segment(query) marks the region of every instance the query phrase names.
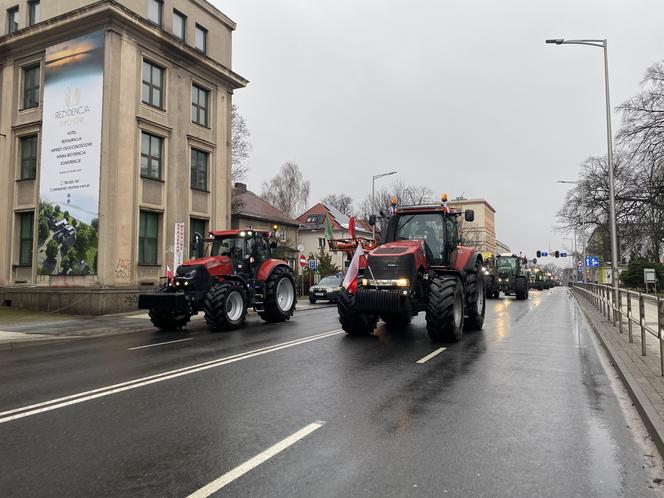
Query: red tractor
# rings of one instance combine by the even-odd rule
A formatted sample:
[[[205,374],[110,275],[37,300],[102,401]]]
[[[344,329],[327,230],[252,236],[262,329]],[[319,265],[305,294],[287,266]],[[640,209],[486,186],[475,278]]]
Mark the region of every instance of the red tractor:
[[[372,333],[380,316],[388,326],[405,326],[420,312],[425,311],[428,334],[433,341],[460,341],[464,330],[480,330],[483,326],[485,311],[485,292],[482,255],[474,249],[459,245],[458,225],[457,218],[463,213],[450,210],[446,205],[445,195],[442,204],[430,206],[394,207],[383,234],[383,243],[360,259],[360,270],[357,277],[339,294],[338,303],[339,318],[343,329],[350,335],[367,335]],[[474,221],[474,211],[465,210],[465,221]]]
[[[253,307],[262,319],[269,322],[280,322],[290,319],[294,311],[296,302],[295,285],[292,270],[285,261],[271,258],[271,249],[277,245],[270,240],[270,233],[248,229],[244,230],[212,231],[206,256],[186,261],[176,269],[175,275],[152,293],[139,295],[138,308],[147,310],[153,324],[160,330],[176,330],[186,325],[192,316],[202,311],[209,327],[214,330],[226,330],[240,327],[245,320],[248,307]],[[196,244],[201,250],[203,240],[197,237]]]

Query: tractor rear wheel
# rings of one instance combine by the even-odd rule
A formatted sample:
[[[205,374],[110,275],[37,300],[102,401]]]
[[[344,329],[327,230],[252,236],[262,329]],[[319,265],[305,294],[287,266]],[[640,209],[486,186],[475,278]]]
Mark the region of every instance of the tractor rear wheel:
[[[462,284],[455,277],[434,277],[430,280],[428,302],[426,312],[426,318],[428,335],[433,341],[458,342],[463,335],[464,321],[464,297]]]
[[[180,315],[170,311],[157,310],[151,309],[148,314],[153,325],[161,331],[172,331],[179,330],[185,326],[190,321],[190,315],[185,313]]]
[[[348,335],[359,336],[366,336],[371,334],[377,325],[377,317],[374,315],[363,314],[356,311],[355,306],[355,296],[343,288],[338,294],[337,303],[339,318],[342,328]]]
[[[290,319],[294,312],[296,303],[295,290],[295,283],[291,270],[284,267],[277,267],[268,278],[265,284],[265,288],[264,305],[263,310],[259,312],[259,316],[264,320],[271,323],[282,322]]]
[[[515,283],[515,296],[517,300],[526,300],[528,291],[527,284],[527,280],[523,277],[517,277]]]
[[[486,302],[486,298],[484,280],[481,263],[477,262],[474,272],[468,274],[466,286],[466,311],[467,317],[464,324],[465,330],[476,331],[482,329],[485,315]]]
[[[388,328],[397,329],[407,327],[411,323],[412,317],[411,313],[400,313],[397,312],[393,313],[387,313],[381,314],[381,318],[385,323]]]
[[[486,297],[489,298],[493,298],[495,290],[494,290],[496,286],[495,277],[491,275],[487,276],[484,280],[485,281]]]
[[[210,329],[217,331],[234,329],[242,326],[245,320],[247,311],[247,300],[243,285],[238,282],[231,281],[215,282],[207,292],[204,304],[204,317]]]

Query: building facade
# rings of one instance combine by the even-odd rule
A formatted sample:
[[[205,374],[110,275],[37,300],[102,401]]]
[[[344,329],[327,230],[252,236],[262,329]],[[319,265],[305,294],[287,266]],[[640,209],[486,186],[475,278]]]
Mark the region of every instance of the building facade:
[[[134,308],[139,290],[157,284],[167,268],[190,256],[190,236],[196,231],[230,227],[230,114],[232,92],[248,83],[231,69],[231,36],[236,24],[205,0],[48,1],[0,0],[0,160],[0,235],[0,293],[5,304],[70,312],[105,313]]]
[[[474,210],[475,218],[473,222],[466,222],[463,217],[459,217],[460,223],[460,234],[464,244],[468,246],[477,248],[480,252],[495,255],[497,250],[495,222],[495,209],[484,199],[455,199],[449,202],[449,207],[463,210],[470,209]]]

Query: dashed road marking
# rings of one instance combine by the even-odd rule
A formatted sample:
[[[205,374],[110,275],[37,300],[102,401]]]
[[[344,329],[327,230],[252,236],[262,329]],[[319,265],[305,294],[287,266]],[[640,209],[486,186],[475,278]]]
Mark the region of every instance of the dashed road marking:
[[[421,364],[425,363],[426,362],[441,353],[447,349],[445,347],[441,347],[417,361],[416,363]]]
[[[216,492],[245,474],[304,438],[325,424],[323,421],[318,421],[308,425],[250,459],[191,494],[186,498],[206,498]]]

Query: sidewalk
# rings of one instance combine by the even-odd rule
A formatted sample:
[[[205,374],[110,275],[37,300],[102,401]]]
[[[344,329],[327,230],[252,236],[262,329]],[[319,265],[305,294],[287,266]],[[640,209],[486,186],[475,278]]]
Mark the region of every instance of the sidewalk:
[[[93,316],[67,315],[4,307],[0,307],[0,350],[14,349],[19,347],[92,337],[151,331],[155,330],[150,321],[147,313],[143,310],[111,315]],[[313,305],[309,303],[307,298],[299,298],[296,307],[296,314],[301,311],[330,307],[327,303]],[[203,314],[199,314],[192,317],[191,324],[204,321]],[[250,311],[250,315],[255,312]]]
[[[626,324],[622,335],[617,327],[612,326],[605,317],[584,298],[576,293],[572,292],[577,302],[600,340],[606,349],[614,365],[621,377],[654,442],[663,456],[664,454],[664,377],[661,377],[659,351],[658,345],[656,352],[647,334],[646,343],[649,355],[641,356],[641,340],[640,333],[633,333],[634,342],[630,344]]]

